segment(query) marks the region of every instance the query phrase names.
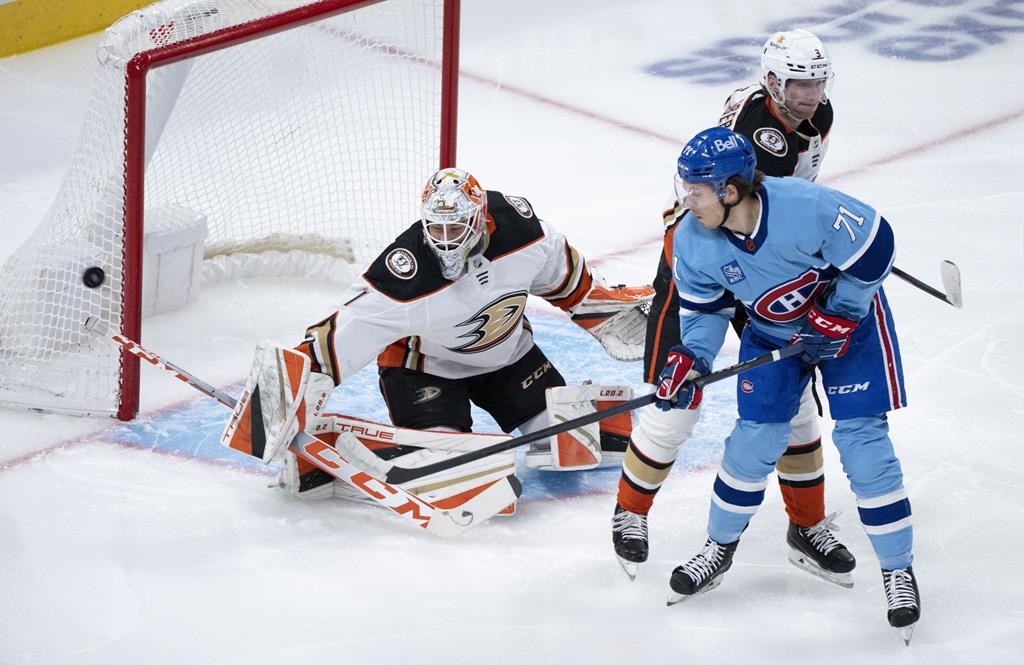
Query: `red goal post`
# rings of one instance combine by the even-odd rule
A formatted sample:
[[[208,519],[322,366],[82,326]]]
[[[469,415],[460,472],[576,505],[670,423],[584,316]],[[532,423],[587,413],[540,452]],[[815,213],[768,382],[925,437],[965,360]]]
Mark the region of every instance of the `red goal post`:
[[[341,244],[349,261],[363,265],[414,219],[416,198],[429,172],[455,163],[458,61],[459,0],[164,0],[119,20],[103,35],[98,51],[99,66],[81,136],[64,183],[40,228],[5,262],[0,290],[0,403],[58,412],[111,414],[126,420],[135,416],[139,401],[139,358],[112,346],[106,336],[115,330],[136,341],[141,338],[143,249],[147,216],[160,206],[185,207],[203,216],[208,226],[207,253],[242,251],[268,244],[274,252],[313,247],[334,253]],[[103,270],[103,283],[94,287],[84,273],[97,266]]]

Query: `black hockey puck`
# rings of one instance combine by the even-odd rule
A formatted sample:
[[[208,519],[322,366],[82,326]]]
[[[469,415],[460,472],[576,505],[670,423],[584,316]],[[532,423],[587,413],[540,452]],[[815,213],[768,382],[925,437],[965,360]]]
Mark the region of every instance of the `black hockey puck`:
[[[91,266],[85,270],[82,276],[83,283],[89,288],[96,288],[103,284],[105,277],[105,273],[103,269],[97,266]]]

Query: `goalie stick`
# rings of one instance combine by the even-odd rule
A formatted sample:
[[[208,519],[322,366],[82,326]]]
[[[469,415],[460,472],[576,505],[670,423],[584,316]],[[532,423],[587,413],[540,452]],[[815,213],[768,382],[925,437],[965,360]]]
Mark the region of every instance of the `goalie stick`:
[[[945,291],[941,291],[894,266],[890,272],[926,293],[946,302],[958,309],[963,307],[960,270],[953,262],[944,259],[940,264],[940,272]]]
[[[465,502],[449,510],[440,508],[403,489],[376,478],[350,462],[324,441],[306,432],[299,432],[289,444],[289,450],[334,477],[354,487],[373,501],[388,508],[403,518],[405,522],[442,537],[457,535],[483,522],[516,501],[521,493],[521,486],[513,474],[505,477]],[[237,400],[151,352],[132,340],[120,334],[113,334],[112,339],[130,352],[149,363],[168,372],[200,392],[233,409]],[[351,434],[343,433],[338,439],[338,444],[344,441],[347,448],[356,449],[362,445]]]
[[[403,483],[462,464],[511,449],[651,404],[657,400],[653,392],[589,414],[544,428],[531,433],[444,460],[417,467],[405,467],[380,459],[358,444],[353,446],[351,441],[338,440],[338,447],[356,461],[371,474],[389,483]],[[736,375],[742,372],[801,353],[804,346],[800,341],[785,347],[697,378],[691,383],[700,388]]]

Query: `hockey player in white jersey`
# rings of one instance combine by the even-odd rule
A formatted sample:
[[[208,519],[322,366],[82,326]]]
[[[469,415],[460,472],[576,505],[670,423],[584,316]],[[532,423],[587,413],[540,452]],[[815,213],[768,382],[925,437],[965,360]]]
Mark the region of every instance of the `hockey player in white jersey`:
[[[759,170],[769,176],[793,176],[814,181],[820,171],[833,121],[833,110],[827,94],[833,75],[831,58],[822,41],[810,32],[800,29],[775,33],[763,44],[761,57],[762,81],[733,92],[728,98],[718,123],[747,137],[753,145]],[[854,555],[832,534],[834,513],[827,516],[824,499],[825,477],[817,400],[810,382],[801,397],[801,407],[792,422],[790,445],[778,463],[776,473],[789,521],[785,539],[790,546],[789,560],[798,567],[846,588],[853,586]],[[612,524],[613,547],[624,569],[632,578],[648,556],[647,518],[659,490],[698,419],[698,411],[663,411],[641,409],[623,465]],[[665,228],[663,248],[653,284],[655,291],[648,323],[644,359],[644,381],[654,385],[672,347],[680,343],[679,306],[671,269],[674,236],[685,208],[676,197],[663,213]],[[740,307],[731,323],[738,336],[746,321],[746,313]]]
[[[834,423],[833,438],[856,498],[861,521],[881,564],[890,625],[902,630],[907,641],[921,610],[913,568],[911,511],[898,461],[888,434],[886,412],[906,405],[900,356],[893,319],[880,285],[892,268],[894,249],[893,229],[872,207],[845,194],[795,178],[772,178],[755,171],[754,149],[743,135],[717,126],[695,136],[680,152],[676,182],[678,196],[688,209],[675,236],[674,277],[681,308],[682,344],[672,349],[656,392],[660,407],[690,409],[700,403],[700,391],[685,381],[706,373],[720,349],[735,306],[742,305],[750,317],[741,339],[740,362],[802,339],[804,354],[739,374],[737,394],[739,420],[727,440],[721,468],[714,484],[706,543],[699,553],[672,572],[670,604],[716,587],[730,566],[741,535],[763,499],[767,478],[789,442],[790,424],[813,366],[818,366]]]
[[[617,358],[641,345],[645,316],[639,307],[650,299],[651,288],[608,287],[589,269],[583,256],[555,229],[537,217],[527,199],[484,190],[473,176],[457,168],[438,170],[425,185],[420,219],[397,237],[344,295],[341,307],[324,320],[308,328],[294,367],[274,360],[276,347],[261,347],[249,381],[258,389],[260,437],[252,436],[251,454],[267,461],[286,455],[282,483],[298,496],[330,494],[330,477],[294,459],[285,447],[297,430],[316,432],[327,395],[339,384],[376,359],[379,370],[379,385],[394,425],[415,430],[471,432],[470,402],[490,413],[504,432],[528,433],[549,425],[545,390],[566,385],[562,376],[535,343],[525,309],[529,295],[537,295],[565,311]],[[602,451],[596,446],[588,452],[589,467],[599,463]],[[248,441],[231,446],[246,450]]]

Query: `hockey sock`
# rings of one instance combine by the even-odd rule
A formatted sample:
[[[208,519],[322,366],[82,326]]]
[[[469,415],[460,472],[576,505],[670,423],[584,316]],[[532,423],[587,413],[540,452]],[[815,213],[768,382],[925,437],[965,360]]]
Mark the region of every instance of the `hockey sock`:
[[[789,446],[777,463],[777,472],[780,489],[790,520],[800,526],[809,528],[825,519],[823,457],[820,438],[810,443]]]
[[[628,511],[639,514],[647,514],[651,510],[655,496],[669,474],[674,461],[658,462],[647,457],[638,451],[634,443],[630,442],[623,464],[622,475],[619,482],[617,500],[619,505]]]

